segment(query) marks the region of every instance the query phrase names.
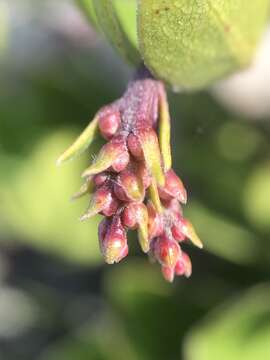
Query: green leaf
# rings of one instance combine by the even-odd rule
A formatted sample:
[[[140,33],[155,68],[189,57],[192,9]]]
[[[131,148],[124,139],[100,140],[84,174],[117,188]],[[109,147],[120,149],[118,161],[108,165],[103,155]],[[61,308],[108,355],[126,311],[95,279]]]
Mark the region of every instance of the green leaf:
[[[98,22],[94,6],[94,0],[75,0],[76,2],[83,11],[92,24],[96,28],[98,28]]]
[[[262,359],[269,359],[270,357],[270,293],[270,284],[255,287],[242,296],[232,302],[227,303],[223,306],[215,311],[193,330],[186,339],[184,356],[185,360],[238,360],[243,359],[247,360]]]
[[[162,79],[177,89],[181,88],[196,89],[207,86],[219,79],[248,65],[252,60],[256,47],[269,16],[270,0],[251,1],[241,0],[199,0],[106,0],[78,0],[92,22],[100,27],[108,39],[120,53],[130,62],[137,63],[142,59],[157,78]]]
[[[108,39],[121,54],[125,58],[132,63],[140,63],[140,56],[135,46],[137,42],[136,23],[136,4],[135,0],[124,0],[120,1],[102,0],[94,0],[94,5],[98,22],[101,28]]]
[[[177,88],[195,89],[206,86],[220,78],[237,70],[247,65],[251,62],[256,46],[269,15],[269,0],[248,1],[244,0],[207,0],[203,1],[193,0],[141,0],[138,4],[138,31],[141,54],[146,64],[158,78],[161,78]]]
[[[138,49],[137,25],[137,1],[135,0],[113,0],[114,7],[120,23],[127,37],[134,47]]]

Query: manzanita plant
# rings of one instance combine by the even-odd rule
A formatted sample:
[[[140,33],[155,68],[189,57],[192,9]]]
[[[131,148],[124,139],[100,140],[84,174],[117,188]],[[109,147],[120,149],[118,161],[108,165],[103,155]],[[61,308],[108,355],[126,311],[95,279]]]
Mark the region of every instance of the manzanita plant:
[[[121,261],[128,253],[127,229],[137,229],[139,241],[142,251],[148,254],[150,258],[159,261],[164,278],[169,281],[173,281],[175,275],[191,276],[191,259],[181,248],[181,244],[188,239],[201,249],[202,244],[191,223],[183,216],[182,207],[187,201],[187,193],[183,184],[172,168],[170,144],[170,116],[164,82],[175,89],[186,89],[190,91],[205,87],[228,74],[240,69],[250,63],[258,40],[266,22],[269,10],[269,0],[248,1],[244,0],[78,0],[79,3],[97,30],[102,30],[118,51],[128,60],[137,66],[136,74],[121,98],[99,110],[92,121],[75,142],[58,158],[58,165],[78,155],[87,148],[96,137],[101,136],[107,141],[91,164],[82,174],[85,181],[75,198],[90,194],[90,203],[86,212],[80,219],[86,220],[97,214],[105,215],[98,228],[100,248],[106,262],[112,264]]]

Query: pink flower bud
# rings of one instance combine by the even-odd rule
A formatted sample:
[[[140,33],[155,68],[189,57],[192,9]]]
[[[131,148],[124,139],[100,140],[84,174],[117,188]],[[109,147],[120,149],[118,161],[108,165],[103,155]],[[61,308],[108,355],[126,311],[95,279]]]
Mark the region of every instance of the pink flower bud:
[[[101,213],[105,216],[109,217],[115,214],[116,214],[117,211],[120,205],[120,203],[112,194],[111,197],[104,207],[103,208]]]
[[[137,203],[133,202],[128,205],[125,209],[122,215],[122,221],[124,225],[130,228],[137,228],[138,232],[139,242],[143,251],[147,253],[149,250],[150,245],[148,233],[148,212],[146,206],[142,203]]]
[[[175,214],[176,216],[178,215],[182,216],[183,211],[181,206],[178,200],[176,199],[172,199],[168,201],[163,201],[163,205],[172,216],[174,218]]]
[[[180,227],[176,224],[177,225],[173,225],[171,229],[173,237],[174,237],[174,239],[180,242],[184,241],[186,239],[185,235],[181,232],[181,227]]]
[[[105,183],[109,176],[108,177],[108,173],[104,172],[101,173],[96,175],[95,175],[93,179],[95,186],[98,187],[102,186]]]
[[[130,152],[136,159],[141,160],[143,159],[143,153],[141,145],[138,138],[134,134],[130,134],[128,137],[127,142],[128,148]]]
[[[114,161],[112,164],[112,167],[114,171],[119,172],[123,171],[127,166],[130,160],[129,154],[127,150],[128,149],[124,149]]]
[[[136,174],[135,169],[129,168],[125,170],[124,170],[118,175],[117,179],[117,183],[116,183],[114,188],[117,195],[122,201],[137,201],[135,202],[141,201],[144,199],[145,193],[143,182],[141,178]]]
[[[172,283],[174,279],[175,271],[174,272],[174,267],[164,266],[162,266],[161,269],[163,276],[165,279],[167,281]]]
[[[164,227],[161,215],[158,213],[156,211],[154,207],[151,202],[148,202],[147,206],[148,214],[148,226],[149,238],[152,239],[159,236],[163,233],[164,229]]]
[[[125,208],[122,214],[122,221],[123,225],[131,229],[135,229],[137,225],[137,219],[134,213],[135,211],[133,206],[130,206],[134,204],[132,202],[129,206],[125,207]]]
[[[85,170],[82,175],[83,177],[87,177],[91,175],[95,175],[100,173],[108,169],[112,166],[115,171],[120,171],[124,169],[127,165],[129,161],[129,156],[127,148],[125,143],[125,139],[120,135],[116,136],[103,146],[100,151],[95,160],[90,167]]]
[[[176,264],[174,270],[176,275],[179,276],[183,276],[185,273],[185,266],[183,261],[181,260],[183,259],[179,259]]]
[[[99,116],[99,128],[101,133],[104,138],[108,140],[112,138],[112,137],[117,131],[119,127],[121,120],[120,111],[111,109],[107,109],[103,111],[102,110]]]
[[[99,223],[98,230],[98,235],[100,243],[103,243],[105,239],[106,234],[110,225],[111,225],[111,219],[105,218]]]
[[[152,179],[144,163],[145,162],[139,162],[137,168],[136,173],[137,173],[139,178],[142,179],[143,184],[144,188],[145,189],[146,189],[150,186]]]
[[[117,263],[127,256],[128,252],[128,249],[126,233],[119,216],[116,216],[111,220],[106,219],[101,222],[99,226],[99,239],[101,252],[104,257],[106,262],[109,264]]]
[[[179,259],[176,264],[175,269],[175,274],[179,276],[185,275],[187,278],[191,276],[192,272],[192,264],[189,256],[184,252],[183,251]]]
[[[178,216],[176,221],[174,225],[178,232],[180,237],[181,232],[185,237],[189,238],[194,245],[200,248],[203,248],[203,245],[195,230],[193,226],[189,221],[190,220],[185,219],[181,216]]]
[[[113,190],[116,197],[121,201],[128,202],[130,201],[125,191],[121,185],[117,183],[116,182],[113,186]]]
[[[172,217],[173,217],[173,224],[171,228],[172,234],[175,240],[181,242],[185,240],[186,236],[183,232],[183,224],[182,222],[183,218],[180,214],[175,212]]]
[[[164,200],[169,200],[173,198],[175,198],[182,203],[186,204],[187,200],[187,193],[182,182],[172,169],[170,169],[165,175],[165,183],[164,187],[159,187],[159,191],[160,197]]]
[[[157,259],[160,263],[162,265],[169,267],[174,267],[176,264],[181,254],[181,250],[177,242],[173,240],[169,240],[166,236],[161,236],[155,241],[154,246],[154,253]]]
[[[91,198],[89,206],[86,212],[81,218],[82,221],[87,219],[107,209],[110,209],[111,205],[114,201],[114,199],[112,195],[112,191],[110,187],[105,185],[101,186],[103,187],[98,188]]]

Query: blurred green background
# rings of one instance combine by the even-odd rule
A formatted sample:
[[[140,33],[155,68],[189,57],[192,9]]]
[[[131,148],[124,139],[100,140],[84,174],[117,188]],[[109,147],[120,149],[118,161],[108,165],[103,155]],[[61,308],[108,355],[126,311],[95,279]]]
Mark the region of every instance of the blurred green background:
[[[205,245],[203,252],[190,248],[194,269],[190,280],[179,278],[171,285],[163,281],[158,265],[151,265],[134,244],[129,258],[115,266],[104,265],[98,248],[97,235],[98,218],[83,224],[77,220],[88,204],[83,199],[74,204],[68,200],[80,185],[80,173],[92,157],[90,153],[60,168],[55,167],[56,158],[82,129],[100,107],[120,96],[133,72],[88,25],[80,12],[71,1],[0,0],[0,316],[0,360],[157,360],[161,359],[206,360],[266,360],[270,357],[270,111],[259,118],[253,115],[253,120],[220,104],[215,93],[170,94],[170,103],[173,120],[173,140],[174,166],[186,184],[190,200],[185,211],[196,227]]]

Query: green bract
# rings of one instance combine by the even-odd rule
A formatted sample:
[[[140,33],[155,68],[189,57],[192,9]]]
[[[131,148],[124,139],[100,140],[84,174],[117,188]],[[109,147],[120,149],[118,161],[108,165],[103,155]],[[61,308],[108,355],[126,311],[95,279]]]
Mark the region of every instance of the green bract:
[[[106,36],[122,55],[130,61],[136,63],[142,58],[149,69],[158,77],[176,88],[196,89],[204,87],[225,76],[248,65],[251,61],[258,41],[261,35],[269,15],[270,1],[266,0],[249,1],[245,0],[77,0],[97,28],[102,29]]]

